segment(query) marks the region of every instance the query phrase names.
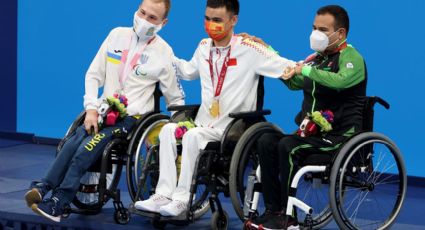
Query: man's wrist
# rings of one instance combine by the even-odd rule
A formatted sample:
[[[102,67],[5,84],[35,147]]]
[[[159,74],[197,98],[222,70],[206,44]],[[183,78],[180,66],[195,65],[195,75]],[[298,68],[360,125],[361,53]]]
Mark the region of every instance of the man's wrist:
[[[98,108],[96,107],[98,106],[91,105],[87,105],[85,108],[85,110],[86,112],[90,110],[96,110],[96,112]]]
[[[312,67],[310,66],[303,66],[301,72],[302,75],[306,77],[309,77],[312,70]]]

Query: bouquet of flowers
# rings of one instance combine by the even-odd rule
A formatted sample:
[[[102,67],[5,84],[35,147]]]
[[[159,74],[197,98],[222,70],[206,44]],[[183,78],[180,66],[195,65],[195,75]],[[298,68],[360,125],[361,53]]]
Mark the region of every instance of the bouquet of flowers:
[[[189,130],[195,127],[196,127],[195,123],[191,120],[188,121],[178,122],[177,127],[175,130],[175,136],[178,143],[181,143],[182,138],[185,133]]]
[[[315,135],[320,132],[321,133],[326,133],[332,130],[332,124],[334,120],[334,116],[333,112],[329,110],[324,110],[326,111],[316,111],[311,114],[308,113],[306,117],[301,124],[298,130],[297,129],[297,134],[302,137],[310,136]]]
[[[126,109],[128,105],[128,101],[126,97],[123,95],[115,94],[111,97],[107,97],[101,104],[98,110],[99,115],[98,122],[100,127],[107,126],[111,126],[115,125],[118,118],[123,118],[127,115],[127,111]]]

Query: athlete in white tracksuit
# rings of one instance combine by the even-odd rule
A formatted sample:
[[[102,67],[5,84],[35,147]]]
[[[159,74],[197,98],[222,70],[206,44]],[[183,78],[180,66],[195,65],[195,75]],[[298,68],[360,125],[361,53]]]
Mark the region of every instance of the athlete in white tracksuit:
[[[186,80],[194,80],[200,77],[201,83],[202,101],[201,106],[195,120],[197,127],[189,130],[182,138],[182,150],[181,173],[177,184],[177,176],[175,160],[177,156],[175,132],[177,124],[171,123],[164,126],[160,133],[160,176],[156,189],[156,193],[174,201],[181,201],[179,206],[184,210],[180,212],[162,211],[161,215],[178,215],[186,209],[185,205],[189,200],[191,182],[196,160],[201,150],[205,148],[208,142],[219,141],[225,129],[232,119],[227,114],[248,111],[255,111],[257,102],[257,89],[260,75],[278,78],[282,76],[285,69],[289,66],[294,66],[295,63],[280,57],[274,52],[261,45],[249,40],[242,41],[242,37],[234,37],[235,43],[232,47],[231,56],[234,61],[233,66],[229,66],[220,97],[220,115],[214,119],[209,112],[217,82],[217,76],[221,69],[214,69],[215,86],[213,87],[209,69],[208,59],[211,51],[214,66],[221,67],[230,46],[222,47],[212,47],[212,39],[205,39],[201,41],[191,61],[187,62],[183,60],[175,59],[179,77]],[[136,203],[136,208],[153,212],[160,210],[151,208],[144,206],[143,200]]]
[[[155,194],[151,196],[148,200],[136,202],[135,207],[143,211],[158,212],[164,216],[178,216],[186,211],[190,195],[190,188],[197,158],[201,149],[205,148],[208,142],[219,141],[226,127],[233,120],[228,115],[232,113],[255,111],[257,103],[257,91],[260,75],[276,78],[283,77],[286,69],[290,67],[294,67],[296,63],[280,57],[274,51],[252,41],[243,39],[233,35],[233,29],[237,22],[237,16],[239,12],[239,4],[237,0],[228,2],[208,0],[205,16],[205,28],[210,38],[201,41],[191,61],[187,62],[177,58],[175,63],[177,74],[181,79],[190,80],[200,78],[201,88],[201,105],[195,120],[197,127],[189,130],[182,138],[182,150],[181,171],[177,183],[177,176],[175,160],[177,156],[175,132],[176,124],[168,124],[163,127],[160,133],[160,174]]]
[[[39,182],[32,183],[31,190],[24,195],[29,207],[38,214],[54,221],[59,221],[66,205],[71,202],[79,188],[81,178],[87,170],[100,156],[106,144],[110,141],[117,130],[125,132],[130,131],[139,116],[154,110],[154,92],[156,83],[159,82],[161,90],[166,99],[168,105],[184,105],[184,94],[180,86],[172,64],[174,57],[172,49],[161,37],[156,34],[166,21],[165,3],[151,0],[145,0],[135,14],[133,28],[114,28],[103,43],[86,74],[84,104],[86,111],[85,124],[79,127],[66,142],[44,178]],[[96,111],[99,107],[100,101],[111,96],[116,93],[124,94],[128,98],[127,116],[120,120],[115,125],[105,127],[97,132],[97,134],[90,135],[90,128],[97,130],[98,115]],[[43,200],[44,194],[53,189],[51,198]],[[98,99],[98,90],[103,87],[103,95]]]

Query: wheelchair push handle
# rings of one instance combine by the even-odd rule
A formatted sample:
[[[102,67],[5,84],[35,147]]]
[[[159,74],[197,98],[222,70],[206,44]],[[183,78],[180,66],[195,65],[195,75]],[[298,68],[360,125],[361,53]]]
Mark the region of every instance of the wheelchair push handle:
[[[185,105],[171,106],[166,109],[169,111],[186,111],[195,110],[199,109],[200,105],[198,104],[194,104],[196,105]]]
[[[389,108],[390,110],[390,104],[388,102],[381,98],[377,96],[374,96],[369,98],[372,100],[372,106],[373,106],[377,103],[378,103],[388,110]]]
[[[229,117],[237,119],[246,118],[256,117],[260,117],[264,116],[269,115],[271,114],[271,110],[260,110],[256,111],[250,111],[246,112],[232,113],[229,114]]]

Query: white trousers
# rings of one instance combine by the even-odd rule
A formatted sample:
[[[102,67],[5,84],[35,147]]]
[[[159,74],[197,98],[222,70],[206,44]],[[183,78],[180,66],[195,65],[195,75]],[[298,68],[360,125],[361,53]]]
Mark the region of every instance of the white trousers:
[[[190,188],[197,158],[201,150],[205,148],[208,142],[219,141],[224,133],[220,130],[212,128],[198,127],[190,129],[182,138],[182,154],[180,175],[177,183],[177,171],[176,167],[177,149],[176,145],[175,130],[178,124],[170,123],[164,126],[159,134],[160,144],[159,158],[160,166],[160,171],[158,183],[156,189],[156,193],[167,197],[176,200],[187,202],[189,201],[190,193]]]

